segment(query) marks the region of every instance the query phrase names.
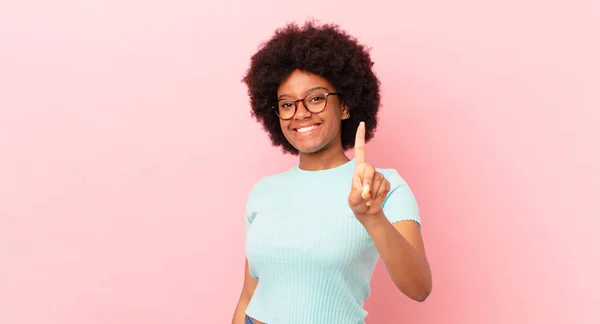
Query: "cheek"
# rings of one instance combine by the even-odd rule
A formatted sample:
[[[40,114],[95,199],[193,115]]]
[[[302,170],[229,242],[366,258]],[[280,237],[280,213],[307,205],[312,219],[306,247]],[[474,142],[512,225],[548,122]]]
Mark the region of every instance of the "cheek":
[[[329,110],[328,111],[327,116],[326,118],[331,122],[340,122],[342,118],[343,114],[342,108],[336,105],[335,106],[329,107],[327,107],[331,109]]]
[[[289,121],[284,121],[280,120],[280,127],[283,134],[287,137],[290,132],[289,127]]]
[[[339,131],[339,129],[341,129],[342,118],[341,117],[341,112],[335,111],[336,112],[331,112],[327,117],[327,121],[328,127],[330,130],[334,132]]]

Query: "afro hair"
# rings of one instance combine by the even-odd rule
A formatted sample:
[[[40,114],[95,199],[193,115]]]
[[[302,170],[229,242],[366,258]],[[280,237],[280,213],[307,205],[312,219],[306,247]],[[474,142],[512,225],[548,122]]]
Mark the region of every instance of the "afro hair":
[[[380,104],[380,82],[372,69],[373,65],[367,48],[350,35],[334,24],[317,25],[314,21],[308,21],[301,27],[293,22],[282,28],[277,29],[271,39],[261,45],[258,51],[251,57],[250,66],[242,81],[246,83],[253,116],[268,133],[273,145],[282,147],[283,152],[297,155],[298,151],[287,140],[282,132],[279,120],[272,107],[276,105],[278,86],[296,69],[316,74],[328,80],[341,95],[342,101],[350,111],[350,118],[342,122],[341,139],[343,150],[353,148],[357,126],[363,120],[366,127],[365,141],[369,141],[374,135],[377,124],[377,115]]]

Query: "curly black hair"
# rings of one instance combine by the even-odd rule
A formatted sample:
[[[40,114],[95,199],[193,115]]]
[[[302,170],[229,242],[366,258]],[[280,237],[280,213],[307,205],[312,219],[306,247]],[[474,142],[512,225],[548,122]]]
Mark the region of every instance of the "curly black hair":
[[[329,81],[341,95],[341,99],[350,111],[350,118],[342,122],[341,137],[343,150],[347,150],[353,147],[357,128],[360,121],[365,121],[366,131],[365,140],[369,141],[374,135],[377,124],[377,115],[380,105],[380,82],[372,69],[373,65],[368,49],[336,24],[319,25],[312,19],[301,27],[293,22],[276,30],[271,39],[261,45],[256,53],[251,57],[250,66],[242,81],[247,84],[253,117],[262,124],[263,128],[268,132],[273,145],[282,147],[284,153],[297,155],[298,151],[288,142],[281,130],[279,120],[272,108],[277,103],[277,91],[280,83],[296,69],[310,72],[321,76]]]

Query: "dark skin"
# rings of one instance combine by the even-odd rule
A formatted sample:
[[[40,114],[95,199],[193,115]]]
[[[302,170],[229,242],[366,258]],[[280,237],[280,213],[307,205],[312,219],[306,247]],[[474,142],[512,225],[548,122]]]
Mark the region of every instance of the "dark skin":
[[[299,152],[299,168],[306,170],[315,170],[326,169],[339,166],[349,161],[342,148],[341,141],[341,120],[348,118],[348,109],[341,104],[339,96],[330,96],[327,100],[327,108],[320,113],[314,114],[307,110],[301,102],[297,103],[298,108],[293,118],[289,120],[280,120],[281,129],[286,138]],[[335,88],[325,79],[313,74],[296,70],[280,86],[278,92],[278,99],[293,99],[302,98],[312,91],[336,92]],[[308,135],[302,135],[296,129],[312,125],[317,125],[315,130]]]
[[[362,122],[357,130],[354,150],[355,156],[355,167],[352,184],[348,196],[348,203],[358,221],[363,225],[375,244],[391,279],[402,293],[416,301],[424,301],[430,294],[432,287],[432,278],[419,225],[411,221],[403,221],[392,224],[387,219],[382,209],[382,205],[390,190],[390,184],[386,178],[367,162],[365,146],[365,126]],[[279,120],[284,137],[299,151],[299,168],[306,170],[322,170],[339,166],[349,161],[341,145],[341,124],[349,115],[349,109],[343,104],[338,96],[329,96],[325,110],[316,114],[310,112],[298,101],[296,114],[289,120]],[[282,82],[278,90],[278,98],[297,99],[316,89],[327,92],[336,92],[335,88],[324,78],[308,72],[297,70]],[[257,280],[250,276],[246,259],[244,287],[234,314],[232,324],[244,324],[245,310],[257,285]],[[305,132],[299,132],[305,127],[315,127]],[[264,324],[254,318],[255,324]]]

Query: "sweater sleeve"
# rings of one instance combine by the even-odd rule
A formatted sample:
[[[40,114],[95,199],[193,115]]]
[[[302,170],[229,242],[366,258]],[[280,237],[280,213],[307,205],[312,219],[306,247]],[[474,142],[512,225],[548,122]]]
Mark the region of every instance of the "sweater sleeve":
[[[259,183],[255,183],[251,188],[248,194],[246,203],[245,208],[245,230],[246,235],[257,213],[256,210],[258,194],[258,189]]]
[[[417,222],[421,228],[421,220],[418,205],[415,197],[409,186],[394,168],[381,171],[390,183],[390,191],[383,205],[383,211],[390,222],[393,223],[400,221],[411,220]]]

